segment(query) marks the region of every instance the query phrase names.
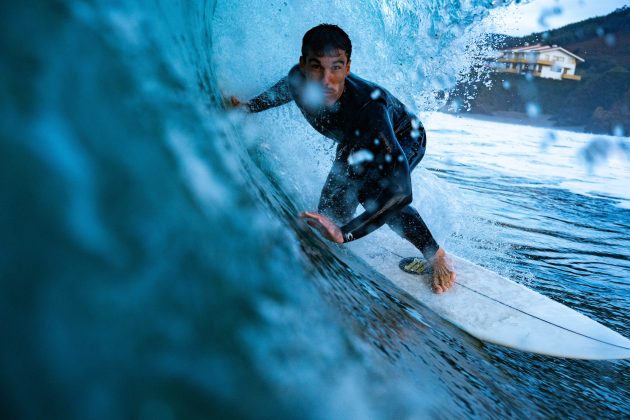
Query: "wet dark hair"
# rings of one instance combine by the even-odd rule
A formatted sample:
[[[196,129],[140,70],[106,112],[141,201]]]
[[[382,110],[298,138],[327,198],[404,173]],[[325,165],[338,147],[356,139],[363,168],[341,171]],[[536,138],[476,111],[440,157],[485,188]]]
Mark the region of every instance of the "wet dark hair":
[[[343,50],[346,54],[349,62],[352,51],[352,45],[349,36],[341,28],[336,25],[330,24],[321,24],[312,28],[305,33],[302,43],[302,56],[306,57],[309,52],[312,52],[319,56],[338,50]]]

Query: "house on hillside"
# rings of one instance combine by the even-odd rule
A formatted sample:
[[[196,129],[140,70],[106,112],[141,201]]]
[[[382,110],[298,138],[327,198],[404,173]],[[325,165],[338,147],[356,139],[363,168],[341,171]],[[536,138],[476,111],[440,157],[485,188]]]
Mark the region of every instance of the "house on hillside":
[[[530,74],[535,77],[548,78],[560,80],[564,79],[575,80],[581,80],[581,76],[575,74],[576,66],[578,62],[584,62],[585,60],[557,45],[547,46],[539,44],[536,45],[513,48],[499,51],[499,54],[493,66],[496,71],[518,74]]]

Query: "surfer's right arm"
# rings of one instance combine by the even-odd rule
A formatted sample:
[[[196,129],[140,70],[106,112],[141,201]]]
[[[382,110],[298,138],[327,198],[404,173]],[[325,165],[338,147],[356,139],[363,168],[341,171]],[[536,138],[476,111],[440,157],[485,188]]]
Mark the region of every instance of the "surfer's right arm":
[[[288,78],[285,76],[274,85],[259,95],[247,102],[241,102],[235,97],[230,98],[232,106],[241,108],[248,112],[255,113],[283,105],[293,100],[289,87]]]

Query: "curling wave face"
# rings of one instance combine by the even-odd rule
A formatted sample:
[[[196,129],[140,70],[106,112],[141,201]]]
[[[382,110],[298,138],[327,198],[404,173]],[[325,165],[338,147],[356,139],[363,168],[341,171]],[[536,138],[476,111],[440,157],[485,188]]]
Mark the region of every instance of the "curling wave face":
[[[378,79],[420,111],[437,105],[432,92],[454,83],[454,74],[471,64],[469,41],[477,35],[473,24],[488,13],[487,2],[373,1],[364,3],[357,14],[355,2],[233,2],[56,0],[35,6],[27,2],[5,7],[0,78],[2,182],[0,302],[3,411],[14,417],[270,417],[401,417],[527,414],[528,398],[513,400],[510,383],[494,383],[499,374],[473,342],[407,298],[348,251],[322,243],[295,220],[295,215],[316,197],[315,182],[300,190],[282,175],[282,165],[251,142],[275,130],[254,132],[241,116],[223,111],[221,93],[254,94],[295,62],[302,32],[313,24],[334,19],[347,28],[356,44],[356,68],[366,77],[387,75]]]

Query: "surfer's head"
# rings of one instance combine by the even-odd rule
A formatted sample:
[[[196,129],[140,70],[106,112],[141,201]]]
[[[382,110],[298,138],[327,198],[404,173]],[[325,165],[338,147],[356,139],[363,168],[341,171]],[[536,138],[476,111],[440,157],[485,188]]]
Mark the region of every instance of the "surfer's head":
[[[322,88],[325,104],[330,105],[336,102],[342,95],[345,84],[345,79],[350,71],[350,60],[352,49],[352,44],[347,34],[338,26],[330,24],[321,24],[306,32],[303,38],[302,49],[302,55],[300,59],[300,69],[308,81],[317,82]]]

